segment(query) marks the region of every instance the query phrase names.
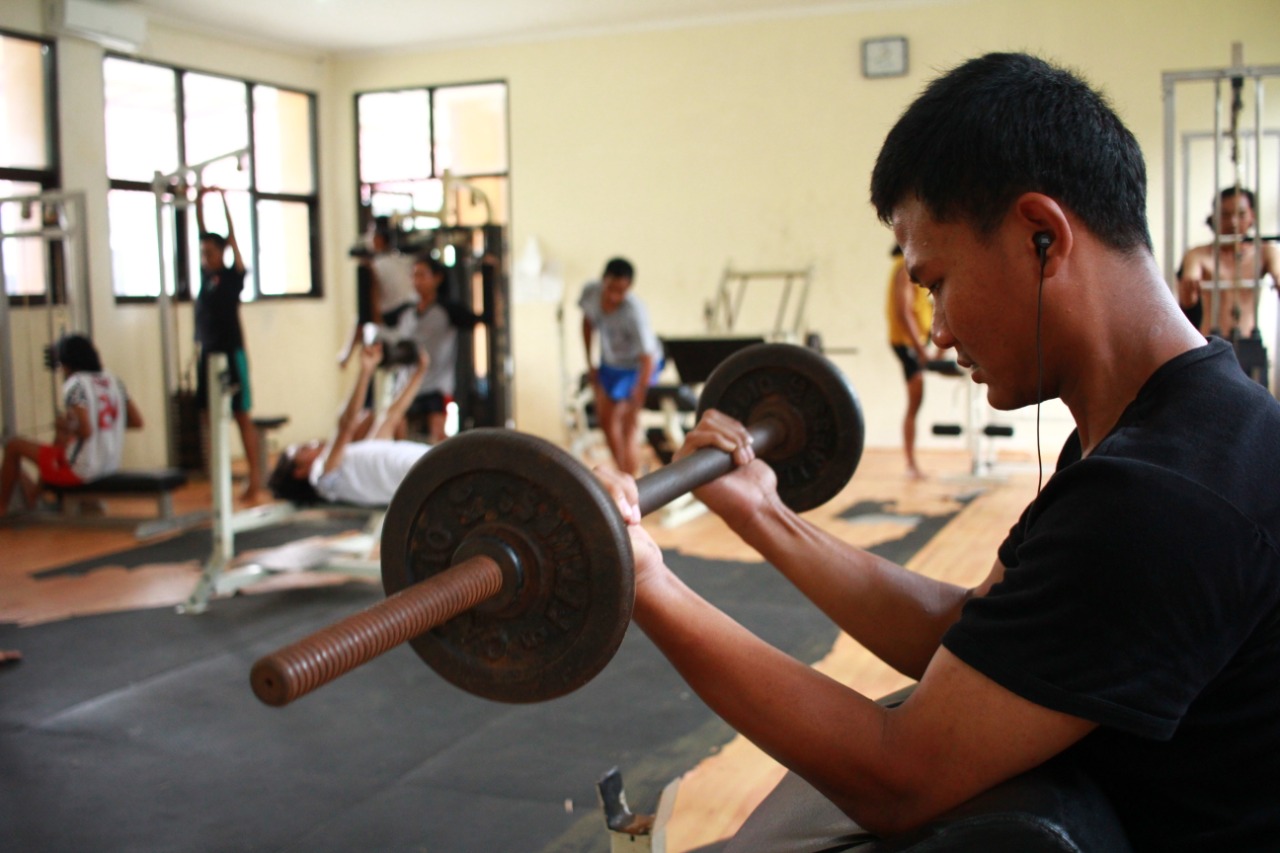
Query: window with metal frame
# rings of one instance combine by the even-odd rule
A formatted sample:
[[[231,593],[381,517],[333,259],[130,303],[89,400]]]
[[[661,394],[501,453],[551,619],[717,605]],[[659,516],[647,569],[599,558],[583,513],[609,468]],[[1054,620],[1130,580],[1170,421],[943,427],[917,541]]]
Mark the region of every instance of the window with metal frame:
[[[257,82],[109,55],[104,60],[105,117],[113,289],[118,300],[157,298],[163,278],[177,298],[189,298],[200,276],[196,209],[201,187],[211,190],[203,199],[206,228],[226,236],[227,224],[219,194],[224,195],[237,242],[247,267],[244,299],[320,295],[318,196],[316,173],[315,95]]]
[[[358,93],[355,99],[357,136],[360,221],[365,228],[374,218],[394,221],[403,232],[437,228],[447,215],[449,225],[506,224],[509,175],[507,103],[506,82],[483,82]]]
[[[60,188],[56,117],[55,46],[52,41],[0,30],[0,199],[24,198]],[[4,291],[12,304],[38,305],[61,300],[64,286],[54,244],[34,236],[14,236],[3,239]],[[0,234],[34,234],[44,227],[47,212],[39,205],[17,201],[0,202]]]

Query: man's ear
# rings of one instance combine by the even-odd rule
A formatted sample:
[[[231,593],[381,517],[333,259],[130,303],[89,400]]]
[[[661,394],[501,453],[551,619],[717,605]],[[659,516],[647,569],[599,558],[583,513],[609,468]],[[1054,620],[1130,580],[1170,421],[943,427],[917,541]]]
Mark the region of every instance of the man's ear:
[[[1042,193],[1028,192],[1020,196],[1014,202],[1011,213],[1014,223],[1020,231],[1025,233],[1026,249],[1046,277],[1052,277],[1062,259],[1069,254],[1073,246],[1073,229],[1066,211],[1055,199]]]

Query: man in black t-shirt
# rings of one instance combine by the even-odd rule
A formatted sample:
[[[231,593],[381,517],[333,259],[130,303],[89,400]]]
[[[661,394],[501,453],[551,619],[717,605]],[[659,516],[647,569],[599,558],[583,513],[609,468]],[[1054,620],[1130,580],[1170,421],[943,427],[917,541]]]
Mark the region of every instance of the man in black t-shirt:
[[[712,445],[731,453],[740,467],[696,494],[859,643],[920,683],[904,704],[888,709],[769,647],[682,584],[639,523],[633,481],[601,471],[630,524],[637,565],[634,619],[713,709],[862,826],[882,835],[912,829],[1002,782],[1065,752],[1107,792],[1135,850],[1280,850],[1280,426],[1280,404],[1240,372],[1227,343],[1206,339],[1186,320],[1155,262],[1146,220],[1146,175],[1139,146],[1103,97],[1072,73],[1022,54],[991,54],[965,63],[930,84],[889,132],[872,176],[872,203],[902,246],[910,278],[934,297],[933,344],[952,348],[996,409],[1009,410],[1060,397],[1077,424],[1052,477],[1011,529],[985,582],[969,590],[923,578],[822,532],[780,504],[772,469],[755,459],[745,427],[713,410],[705,413],[679,454]],[[838,849],[860,831],[851,821],[839,838],[785,849]],[[739,838],[728,850],[783,849],[773,838]]]
[[[245,265],[236,240],[225,192],[219,189],[227,228],[227,237],[206,230],[203,207],[204,197],[212,188],[201,187],[197,201],[196,210],[200,238],[201,286],[195,300],[195,341],[200,350],[197,398],[202,407],[207,404],[207,360],[210,353],[226,353],[230,381],[237,387],[230,404],[242,439],[248,471],[248,482],[241,496],[246,503],[256,503],[263,496],[261,441],[251,416],[252,396],[247,356],[239,312],[240,302],[245,280]],[[225,254],[230,247],[234,262],[229,266],[225,264]]]

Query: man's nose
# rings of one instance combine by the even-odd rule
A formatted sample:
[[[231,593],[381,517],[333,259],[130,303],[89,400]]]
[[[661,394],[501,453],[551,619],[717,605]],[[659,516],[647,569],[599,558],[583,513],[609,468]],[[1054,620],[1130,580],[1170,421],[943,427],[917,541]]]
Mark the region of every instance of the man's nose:
[[[955,345],[945,318],[945,313],[935,304],[930,333],[930,338],[936,347],[940,349],[947,349]]]

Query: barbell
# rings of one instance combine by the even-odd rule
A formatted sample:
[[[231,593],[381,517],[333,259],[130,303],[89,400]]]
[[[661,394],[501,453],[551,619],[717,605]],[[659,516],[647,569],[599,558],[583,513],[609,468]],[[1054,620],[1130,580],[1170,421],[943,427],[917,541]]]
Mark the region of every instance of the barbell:
[[[633,557],[625,522],[608,492],[583,464],[553,443],[512,430],[483,428],[459,434],[429,451],[408,473],[387,508],[381,540],[382,581],[388,598],[257,660],[249,676],[254,694],[267,705],[282,706],[406,641],[431,668],[454,685],[488,699],[515,703],[543,701],[567,694],[589,682],[613,657],[630,622],[634,597]],[[714,407],[747,425],[756,455],[775,469],[780,498],[796,512],[811,509],[834,497],[852,477],[862,454],[865,427],[858,397],[839,371],[818,352],[788,344],[756,344],[732,354],[711,373],[699,398],[698,415]],[[733,470],[731,454],[705,447],[636,481],[641,512],[647,514]]]

